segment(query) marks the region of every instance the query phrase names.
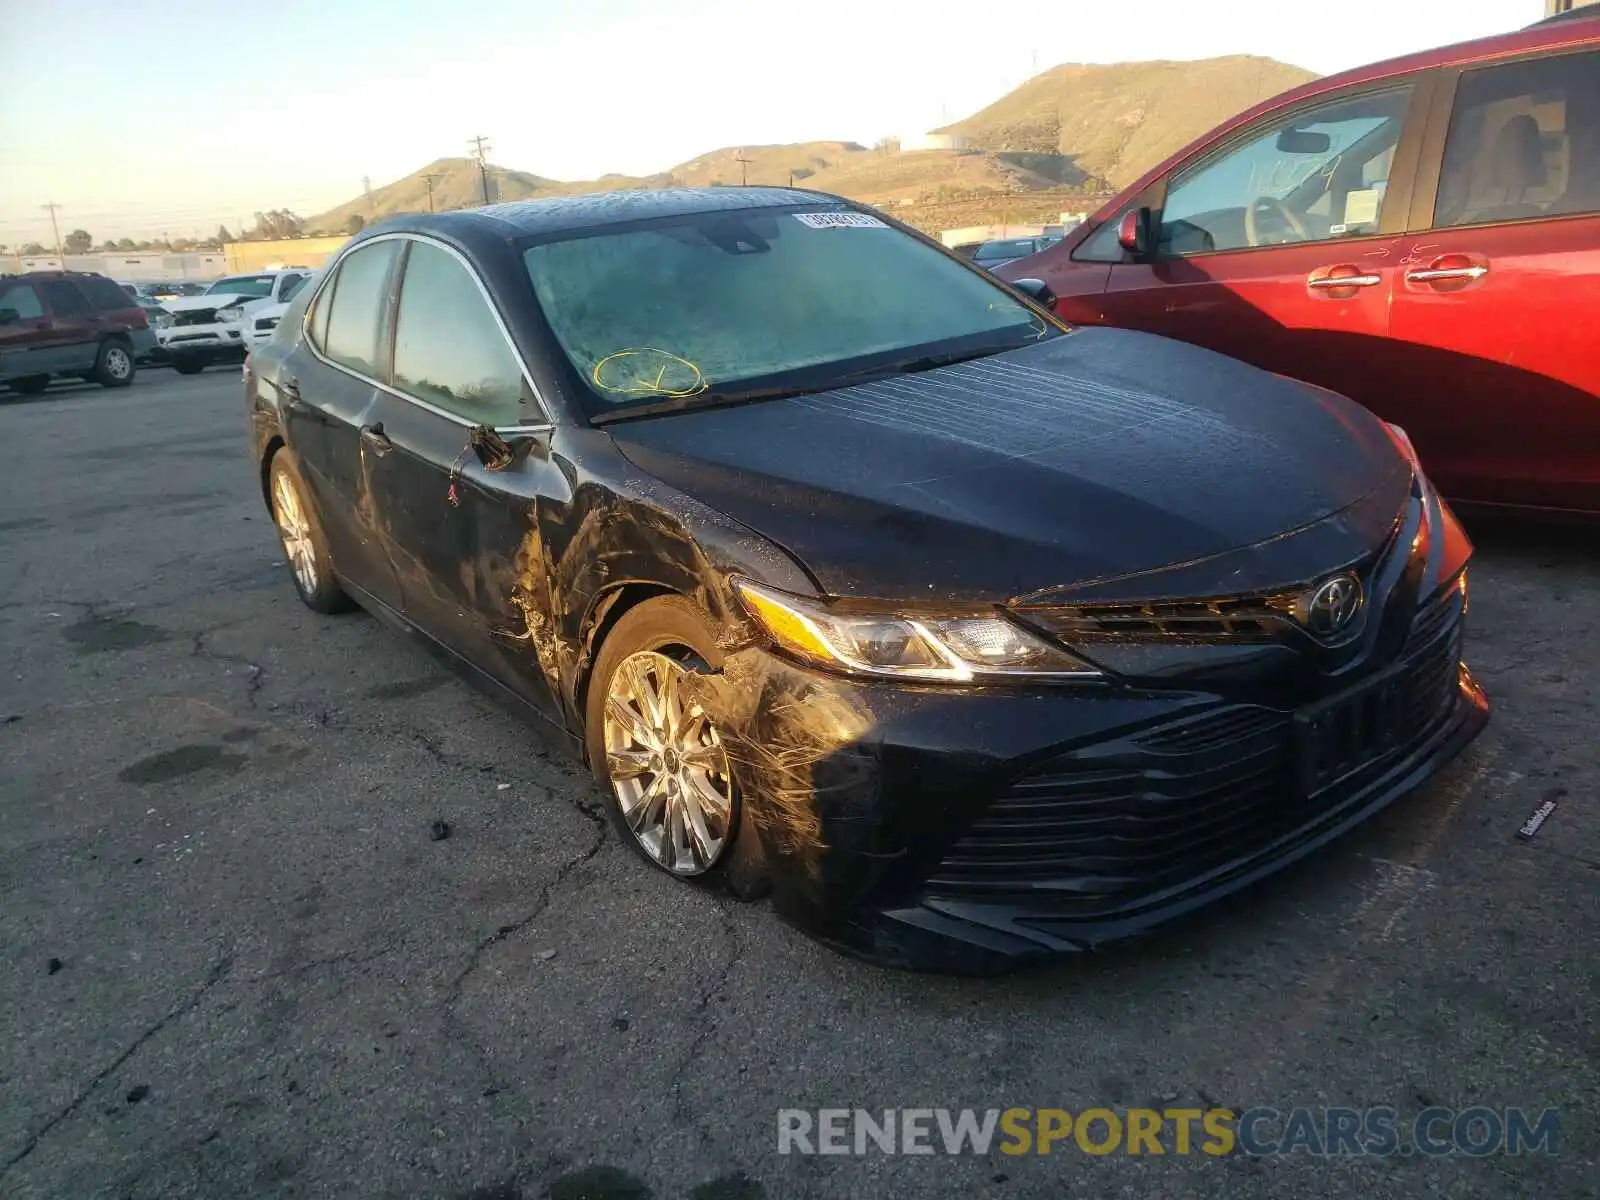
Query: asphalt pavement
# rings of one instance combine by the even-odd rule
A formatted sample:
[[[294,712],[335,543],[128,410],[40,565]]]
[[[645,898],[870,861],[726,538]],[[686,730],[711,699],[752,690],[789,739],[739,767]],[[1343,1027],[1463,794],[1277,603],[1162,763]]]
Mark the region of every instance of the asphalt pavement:
[[[363,614],[318,618],[295,599],[250,464],[237,368],[186,378],[151,370],[123,392],[76,385],[0,404],[0,1197],[446,1196],[482,1200],[1029,1197],[1571,1197],[1600,1195],[1597,987],[1600,743],[1600,536],[1481,529],[1467,655],[1497,706],[1488,732],[1442,778],[1288,874],[1142,944],[1011,977],[978,981],[911,976],[859,964],[806,940],[769,911],[653,873],[610,834],[587,776],[544,751],[530,730],[400,634]],[[1067,1140],[1042,1155],[779,1155],[779,1109],[1393,1106],[1405,1117],[1431,1106],[1560,1109],[1560,1153],[1518,1156],[1088,1155]],[[1559,804],[1532,842],[1514,833],[1547,797]]]

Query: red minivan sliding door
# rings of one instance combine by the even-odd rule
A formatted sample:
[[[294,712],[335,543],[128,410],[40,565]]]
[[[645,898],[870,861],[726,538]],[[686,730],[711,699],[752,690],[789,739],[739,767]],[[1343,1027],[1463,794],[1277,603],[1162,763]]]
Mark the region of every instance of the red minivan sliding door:
[[[1217,149],[1177,168],[1165,184],[1156,245],[1148,261],[1115,264],[1099,303],[1105,321],[1197,343],[1274,371],[1340,391],[1382,411],[1382,363],[1389,347],[1389,304],[1411,169],[1424,125],[1431,72],[1401,82],[1337,92],[1262,117]]]
[[[1398,421],[1411,433],[1426,467],[1446,495],[1467,501],[1600,511],[1600,260],[1600,49],[1485,66],[1461,74],[1444,129],[1428,140],[1443,147],[1436,188],[1428,171],[1420,174],[1412,227],[1427,230],[1408,239],[1398,265],[1391,321],[1392,336],[1409,349],[1397,372]]]

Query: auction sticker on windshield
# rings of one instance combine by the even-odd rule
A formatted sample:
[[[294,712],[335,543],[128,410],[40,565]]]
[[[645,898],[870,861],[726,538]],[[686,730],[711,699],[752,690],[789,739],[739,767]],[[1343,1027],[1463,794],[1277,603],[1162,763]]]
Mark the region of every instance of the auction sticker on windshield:
[[[881,219],[867,214],[851,212],[795,213],[795,219],[812,228],[885,228],[889,227]]]

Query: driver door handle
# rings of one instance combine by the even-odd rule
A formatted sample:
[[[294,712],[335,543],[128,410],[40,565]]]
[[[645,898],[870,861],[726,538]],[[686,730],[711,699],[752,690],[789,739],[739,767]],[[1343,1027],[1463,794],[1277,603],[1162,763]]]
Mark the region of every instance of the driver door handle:
[[[1307,287],[1317,289],[1362,288],[1376,286],[1382,282],[1381,275],[1369,272],[1344,275],[1336,275],[1317,273],[1308,278]],[[1342,268],[1330,268],[1326,270],[1338,270]]]
[[[360,437],[363,445],[370,449],[375,455],[381,457],[388,454],[393,448],[393,443],[384,432],[381,423],[361,426]]]

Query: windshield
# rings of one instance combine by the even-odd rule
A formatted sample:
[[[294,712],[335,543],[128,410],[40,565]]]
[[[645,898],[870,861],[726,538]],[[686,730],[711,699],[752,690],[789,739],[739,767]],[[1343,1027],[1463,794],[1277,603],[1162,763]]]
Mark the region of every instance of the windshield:
[[[758,210],[693,215],[539,242],[524,252],[534,291],[559,343],[595,397],[596,417],[629,407],[715,401],[785,390],[820,390],[872,370],[916,370],[949,359],[995,354],[1062,331],[986,278],[874,216],[854,212]]]
[[[1034,239],[1019,239],[986,243],[977,250],[975,257],[981,261],[1002,258],[1018,258],[1033,254],[1035,247]]]
[[[218,280],[208,288],[206,294],[216,294],[229,293],[251,297],[265,297],[270,295],[275,276],[270,275],[252,276],[229,277]]]

